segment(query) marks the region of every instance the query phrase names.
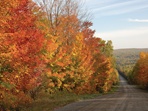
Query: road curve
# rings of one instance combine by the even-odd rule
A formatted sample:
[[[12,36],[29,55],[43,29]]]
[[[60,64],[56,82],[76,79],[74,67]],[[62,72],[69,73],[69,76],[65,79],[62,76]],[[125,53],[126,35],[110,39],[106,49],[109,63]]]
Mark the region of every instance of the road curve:
[[[148,111],[148,92],[138,89],[137,87],[133,85],[129,85],[123,77],[120,77],[120,84],[118,90],[113,94],[107,94],[102,96],[98,96],[97,98],[81,101],[73,103],[61,108],[54,110],[57,111]]]

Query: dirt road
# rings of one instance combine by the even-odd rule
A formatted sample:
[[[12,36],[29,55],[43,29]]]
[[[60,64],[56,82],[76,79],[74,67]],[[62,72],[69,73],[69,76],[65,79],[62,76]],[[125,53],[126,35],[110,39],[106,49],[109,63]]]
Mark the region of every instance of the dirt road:
[[[148,92],[138,89],[137,87],[133,85],[129,85],[123,77],[120,77],[120,85],[118,90],[113,94],[109,94],[101,96],[96,97],[98,98],[92,99],[91,99],[83,101],[76,102],[68,105],[62,108],[60,108],[54,111],[148,111]]]

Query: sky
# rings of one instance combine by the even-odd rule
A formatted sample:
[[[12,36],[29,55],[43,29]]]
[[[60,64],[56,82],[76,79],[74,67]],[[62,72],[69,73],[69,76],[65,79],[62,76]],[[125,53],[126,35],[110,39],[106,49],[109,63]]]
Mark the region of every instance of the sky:
[[[85,4],[88,10],[92,15],[92,19],[91,20],[93,24],[92,29],[96,30],[95,36],[98,37],[102,38],[104,40],[112,40],[114,48],[114,49],[129,48],[148,48],[148,0],[85,0]]]

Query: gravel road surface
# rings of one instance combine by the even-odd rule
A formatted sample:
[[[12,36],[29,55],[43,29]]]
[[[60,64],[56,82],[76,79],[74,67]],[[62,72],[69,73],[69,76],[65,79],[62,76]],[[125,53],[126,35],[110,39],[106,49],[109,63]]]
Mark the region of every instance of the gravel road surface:
[[[56,109],[55,111],[148,111],[148,92],[146,91],[140,90],[137,86],[133,85],[129,85],[126,80],[122,77],[120,77],[120,84],[118,89],[115,93],[111,94],[107,94],[102,96],[99,96],[93,99],[86,100],[73,103],[69,104],[64,107]]]

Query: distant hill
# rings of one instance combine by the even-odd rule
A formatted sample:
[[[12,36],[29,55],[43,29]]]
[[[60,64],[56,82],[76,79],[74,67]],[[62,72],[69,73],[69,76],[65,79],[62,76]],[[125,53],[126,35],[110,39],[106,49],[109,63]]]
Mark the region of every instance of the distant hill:
[[[114,50],[114,55],[116,59],[117,68],[121,71],[125,73],[127,73],[132,69],[136,62],[139,58],[139,53],[142,52],[148,52],[148,48],[135,48],[131,49],[120,49]]]
[[[116,49],[114,50],[114,54],[117,55],[121,53],[127,53],[132,54],[130,53],[134,54],[132,53],[137,54],[139,54],[139,52],[148,52],[148,48],[129,48],[125,49]]]

